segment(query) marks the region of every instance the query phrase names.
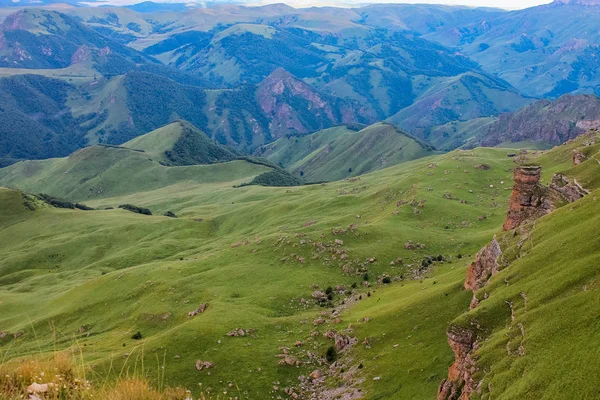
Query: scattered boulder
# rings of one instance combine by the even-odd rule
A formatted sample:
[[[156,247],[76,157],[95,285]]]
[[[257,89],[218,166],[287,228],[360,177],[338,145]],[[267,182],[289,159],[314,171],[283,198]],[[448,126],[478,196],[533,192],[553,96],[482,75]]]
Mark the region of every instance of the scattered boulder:
[[[30,385],[27,388],[28,393],[34,394],[45,393],[50,389],[51,384],[39,384],[34,382]]]
[[[214,366],[214,364],[210,362],[207,361],[197,360],[195,366],[196,370],[201,371],[205,369],[213,368]]]
[[[279,354],[278,357],[282,359],[278,362],[279,365],[298,366],[302,364],[297,358],[288,354]]]
[[[425,247],[425,245],[420,243],[416,243],[410,240],[404,244],[405,249],[409,250],[424,249]]]
[[[587,159],[586,155],[581,152],[578,150],[574,150],[573,153],[573,165],[576,166],[580,164],[586,160]]]
[[[312,297],[316,300],[318,301],[322,301],[327,300],[327,295],[324,291],[320,290],[317,290],[312,293]]]
[[[188,317],[191,318],[199,314],[204,312],[208,306],[208,304],[207,303],[203,303],[195,310],[191,311],[188,313]]]
[[[237,328],[227,333],[227,336],[232,337],[243,337],[251,334],[257,331],[255,330],[257,329],[247,329]]]
[[[309,376],[312,380],[316,380],[320,379],[323,375],[323,373],[319,370],[314,370]]]
[[[343,228],[339,227],[337,227],[332,229],[332,234],[335,236],[339,235],[343,235],[347,233],[347,230]]]

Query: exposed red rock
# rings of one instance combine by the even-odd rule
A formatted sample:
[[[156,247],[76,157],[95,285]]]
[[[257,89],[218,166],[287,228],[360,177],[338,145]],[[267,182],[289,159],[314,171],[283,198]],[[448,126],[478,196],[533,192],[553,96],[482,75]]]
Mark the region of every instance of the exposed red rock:
[[[19,30],[25,29],[25,10],[20,10],[7,16],[0,26],[0,30],[6,31]]]
[[[490,278],[498,272],[498,259],[502,253],[500,246],[495,237],[492,242],[487,245],[478,252],[473,263],[469,266],[464,284],[465,289],[475,292],[486,285]],[[471,304],[471,308],[474,308],[479,304],[474,294]]]
[[[438,389],[437,400],[468,400],[474,388],[473,376],[476,371],[475,363],[471,356],[473,351],[477,348],[477,342],[475,333],[471,330],[466,328],[456,326],[452,326],[447,333],[448,337],[448,342],[455,355],[455,361],[449,369],[448,374],[448,378],[442,381]]]
[[[79,63],[86,61],[91,60],[92,55],[91,50],[85,43],[78,48],[72,56],[71,59],[71,65]]]
[[[546,197],[547,189],[539,184],[541,173],[541,166],[521,166],[514,169],[514,185],[509,204],[509,208],[506,220],[503,226],[504,231],[510,230],[516,228],[525,221],[544,215],[550,212],[552,208],[550,201]]]
[[[355,102],[337,99],[318,91],[310,85],[299,79],[281,67],[273,72],[262,82],[258,85],[256,96],[262,111],[269,120],[269,129],[273,137],[277,138],[290,134],[305,134],[332,126],[375,120],[375,115],[373,111],[362,106]],[[306,104],[306,108],[302,108],[297,104]],[[307,126],[307,119],[313,121]]]

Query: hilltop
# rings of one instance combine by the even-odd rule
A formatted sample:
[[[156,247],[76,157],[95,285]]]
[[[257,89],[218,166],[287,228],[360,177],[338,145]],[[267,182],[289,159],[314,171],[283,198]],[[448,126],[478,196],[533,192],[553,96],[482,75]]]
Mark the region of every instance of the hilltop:
[[[243,183],[264,172],[271,171],[270,167],[239,159],[240,155],[235,150],[213,143],[205,134],[186,122],[175,122],[166,126],[130,141],[121,146],[96,145],[79,150],[67,157],[35,161],[23,161],[0,170],[0,184],[4,186],[17,187],[30,192],[43,193],[72,200],[80,201],[96,198],[129,194],[161,188],[185,182],[204,183],[224,182]]]
[[[278,140],[259,149],[256,154],[284,167],[298,177],[302,177],[308,182],[338,180],[363,174],[429,155],[435,154],[434,150],[430,147],[409,136],[392,125],[385,123],[379,123],[356,131],[343,126],[323,130],[304,137],[289,136]]]

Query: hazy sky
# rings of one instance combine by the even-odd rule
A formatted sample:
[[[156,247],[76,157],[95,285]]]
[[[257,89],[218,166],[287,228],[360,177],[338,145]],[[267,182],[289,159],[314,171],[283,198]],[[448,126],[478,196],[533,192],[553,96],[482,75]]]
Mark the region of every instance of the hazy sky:
[[[507,9],[520,9],[545,4],[551,3],[553,0],[237,0],[237,2],[252,5],[260,5],[276,3],[285,3],[295,7],[324,6],[339,6],[344,7],[378,3],[400,3],[423,4],[427,3],[432,4],[462,5],[476,7],[495,7]],[[84,2],[84,4],[97,5],[103,4],[124,5],[139,3],[145,0],[93,0],[89,2]],[[153,0],[153,1],[165,3],[179,3],[183,2],[188,3],[201,3],[207,0]],[[211,2],[219,2],[219,0],[208,0]],[[19,0],[13,0],[14,3]]]
[[[257,2],[263,3],[270,3],[283,2],[293,6],[320,5],[343,5],[367,3],[410,3],[414,4],[419,3],[458,5],[463,5],[477,7],[495,7],[507,9],[519,9],[526,8],[543,4],[547,4],[552,2],[552,0],[403,0],[381,0],[377,1],[353,0],[326,0],[322,1],[316,0],[262,0],[264,1],[257,0]]]
[[[439,0],[435,1],[427,0],[415,0],[413,1],[400,1],[403,3],[424,3],[441,4],[458,5],[479,6],[496,7],[508,9],[517,9],[526,8],[543,4],[551,3],[553,0]]]

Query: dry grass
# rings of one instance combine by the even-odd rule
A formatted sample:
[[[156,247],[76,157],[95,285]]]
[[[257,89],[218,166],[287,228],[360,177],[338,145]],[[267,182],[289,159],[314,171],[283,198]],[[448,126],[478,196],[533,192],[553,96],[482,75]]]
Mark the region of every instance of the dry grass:
[[[147,380],[137,377],[122,377],[113,382],[103,382],[94,384],[86,379],[86,367],[75,362],[73,356],[69,353],[55,353],[51,359],[26,359],[0,364],[0,400],[15,400],[19,399],[44,400],[83,400],[92,399],[115,400],[188,400],[192,399],[190,392],[182,388],[166,388],[160,391],[152,387]],[[205,396],[201,395],[199,400],[205,400]]]

